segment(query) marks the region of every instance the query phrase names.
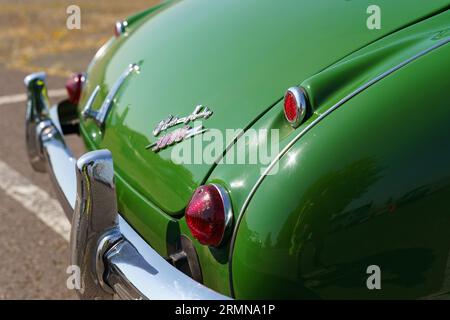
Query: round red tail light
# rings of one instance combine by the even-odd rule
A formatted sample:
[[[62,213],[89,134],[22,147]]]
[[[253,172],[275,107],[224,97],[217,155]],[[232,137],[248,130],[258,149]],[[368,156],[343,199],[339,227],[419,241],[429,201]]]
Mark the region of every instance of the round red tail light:
[[[232,218],[232,213],[231,204],[227,192],[220,186],[213,184],[198,187],[192,197],[186,209],[185,215],[187,224],[193,236],[202,244],[216,247],[222,244],[227,230],[231,224]]]
[[[85,77],[84,74],[80,73],[79,74],[75,74],[70,77],[67,81],[65,86],[68,94],[68,100],[72,103],[77,105],[79,102],[83,85],[85,81]]]
[[[291,87],[286,91],[284,99],[284,113],[287,120],[294,128],[298,127],[304,119],[306,114],[307,102],[307,98],[306,93],[303,88],[299,87]]]

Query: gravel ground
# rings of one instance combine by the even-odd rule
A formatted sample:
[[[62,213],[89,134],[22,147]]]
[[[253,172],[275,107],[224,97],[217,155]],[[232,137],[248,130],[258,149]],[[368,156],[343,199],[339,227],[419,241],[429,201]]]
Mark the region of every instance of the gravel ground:
[[[64,87],[65,77],[72,72],[85,69],[93,55],[101,44],[112,35],[112,28],[115,21],[123,18],[134,12],[147,8],[159,1],[145,0],[136,0],[125,2],[101,0],[92,1],[84,0],[75,1],[81,9],[82,29],[71,31],[66,29],[66,7],[74,1],[50,0],[0,0],[0,101],[16,95],[25,93],[23,79],[28,73],[42,69],[51,75],[48,80],[49,89],[60,89]],[[75,299],[77,295],[66,287],[68,259],[69,255],[68,242],[23,205],[0,188],[0,288],[0,299]],[[0,161],[29,181],[34,186],[55,197],[48,175],[34,172],[29,165],[26,153],[24,135],[25,102],[0,103]],[[81,152],[82,146],[71,138],[76,154]]]

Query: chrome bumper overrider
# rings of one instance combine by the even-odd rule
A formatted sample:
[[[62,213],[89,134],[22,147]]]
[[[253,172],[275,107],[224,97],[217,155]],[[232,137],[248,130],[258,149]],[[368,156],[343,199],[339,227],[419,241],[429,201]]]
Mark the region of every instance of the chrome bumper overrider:
[[[87,153],[76,160],[65,143],[62,128],[58,114],[57,106],[50,108],[48,99],[44,73],[34,73],[25,78],[28,95],[26,118],[26,134],[27,150],[32,167],[37,171],[43,172],[48,171],[53,179],[59,199],[68,218],[72,224],[70,245],[71,251],[70,264],[80,267],[81,286],[77,291],[81,298],[90,299],[109,299],[115,296],[128,299],[228,299],[197,282],[171,265],[146,243],[118,213],[116,198],[112,154],[107,150],[100,150]]]

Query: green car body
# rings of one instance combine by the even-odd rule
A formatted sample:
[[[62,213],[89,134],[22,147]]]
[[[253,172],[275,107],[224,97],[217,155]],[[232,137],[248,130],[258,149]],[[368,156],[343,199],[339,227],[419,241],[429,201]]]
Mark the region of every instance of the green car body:
[[[445,296],[450,290],[450,125],[449,91],[450,87],[450,45],[444,44],[450,37],[449,1],[376,1],[381,10],[381,29],[369,30],[366,23],[370,1],[315,1],[303,0],[193,1],[166,1],[129,19],[126,31],[121,37],[111,39],[97,54],[88,69],[87,79],[79,106],[80,113],[95,88],[101,86],[92,108],[97,110],[129,63],[137,63],[141,70],[127,79],[114,98],[112,108],[102,129],[91,119],[81,119],[80,130],[88,150],[108,148],[113,154],[119,212],[162,257],[169,257],[182,235],[191,239],[199,258],[204,285],[225,295],[240,299],[267,298],[307,299],[312,298],[421,298]],[[215,114],[206,122],[209,129],[278,129],[281,152],[273,159],[278,168],[278,174],[262,175],[263,165],[209,164],[176,164],[171,159],[171,147],[156,153],[145,148],[157,140],[152,134],[153,126],[170,114],[188,115],[197,104],[209,105]],[[206,183],[218,183],[229,192],[233,210],[233,231],[222,246],[215,248],[202,245],[191,235],[184,216],[184,210],[196,188]],[[287,88],[298,85],[306,89],[311,108],[305,122],[295,129],[285,121],[282,100]],[[370,264],[380,266],[382,290],[369,290],[366,284]],[[253,141],[244,151],[247,156],[256,150],[258,142]]]

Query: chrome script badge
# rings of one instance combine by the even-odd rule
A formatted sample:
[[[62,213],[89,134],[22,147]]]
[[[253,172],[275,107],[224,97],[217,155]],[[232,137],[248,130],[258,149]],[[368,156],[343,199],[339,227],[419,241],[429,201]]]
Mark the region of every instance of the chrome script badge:
[[[163,120],[158,123],[153,131],[154,136],[158,136],[159,133],[179,124],[187,124],[192,121],[202,118],[206,119],[210,117],[213,113],[208,107],[204,107],[201,105],[197,105],[194,110],[193,113],[188,116],[181,118],[170,115],[167,119]]]
[[[194,127],[187,125],[188,123],[202,118],[205,119],[209,118],[213,113],[208,107],[204,107],[201,105],[197,105],[194,110],[191,114],[185,117],[180,118],[175,116],[170,115],[167,119],[160,121],[156,126],[153,131],[154,136],[158,136],[161,132],[179,124],[185,124],[185,126],[181,128],[175,130],[162,136],[154,143],[150,145],[146,146],[146,149],[152,149],[152,151],[157,152],[167,147],[180,142],[184,140],[207,131],[201,125]]]
[[[156,142],[146,147],[146,149],[152,148],[152,151],[157,152],[163,149],[176,143],[180,142],[185,139],[187,139],[195,135],[200,134],[206,131],[208,129],[203,129],[203,127],[199,126],[192,128],[189,126],[185,126],[167,134],[158,139]]]

